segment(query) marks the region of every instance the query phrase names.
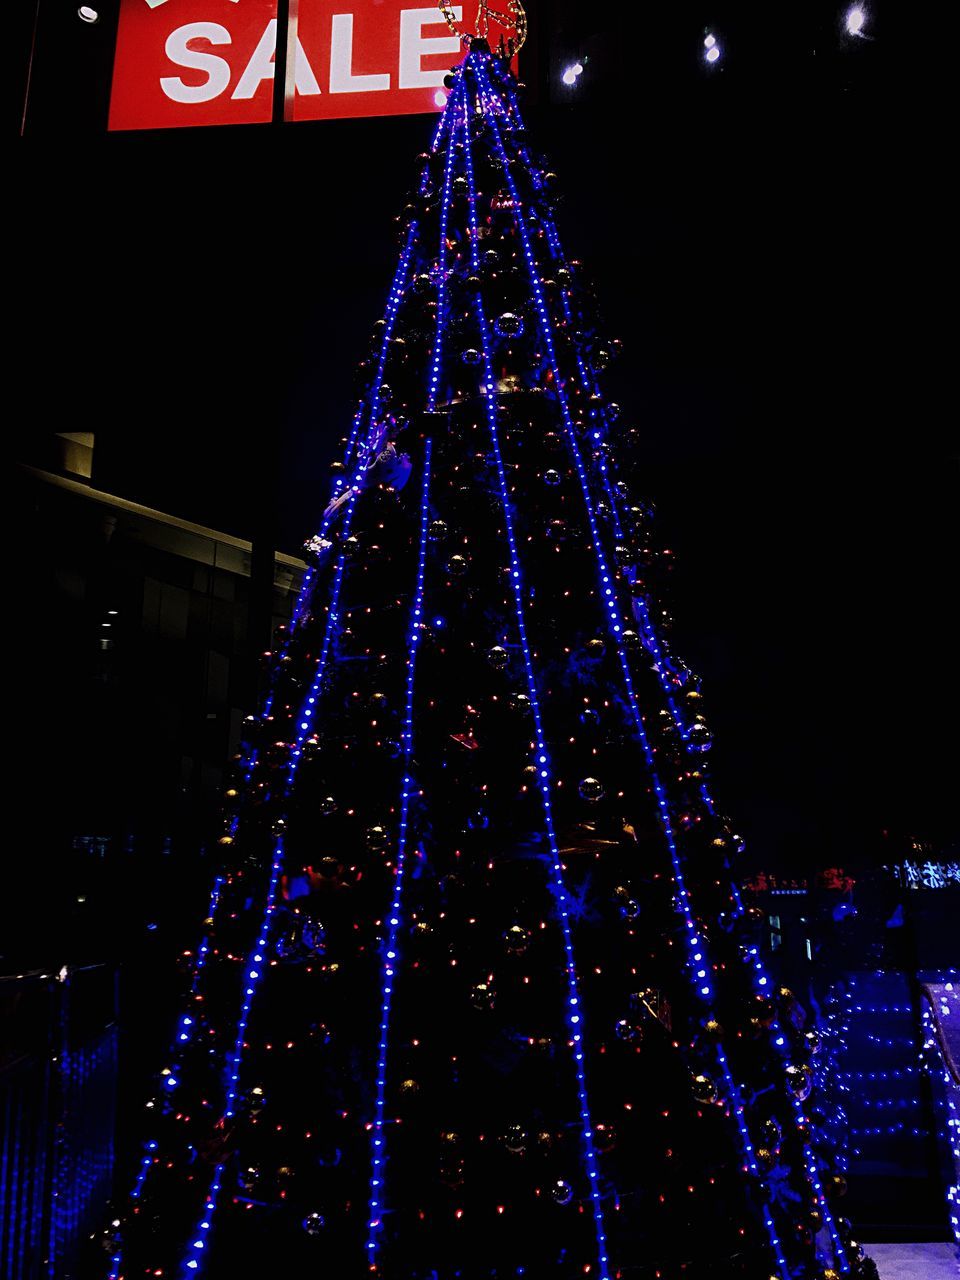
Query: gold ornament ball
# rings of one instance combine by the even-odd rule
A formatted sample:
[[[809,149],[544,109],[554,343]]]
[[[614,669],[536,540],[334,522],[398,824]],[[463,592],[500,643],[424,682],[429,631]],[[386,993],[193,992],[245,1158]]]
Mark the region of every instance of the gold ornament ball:
[[[715,1081],[707,1075],[701,1073],[693,1076],[692,1085],[694,1098],[699,1104],[710,1104],[718,1101],[719,1093]]]

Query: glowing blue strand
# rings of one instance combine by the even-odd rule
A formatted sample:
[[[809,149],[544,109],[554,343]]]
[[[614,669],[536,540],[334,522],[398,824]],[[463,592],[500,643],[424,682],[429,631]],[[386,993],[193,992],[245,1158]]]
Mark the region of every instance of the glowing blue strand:
[[[339,625],[339,600],[346,562],[345,553],[341,552],[334,572],[328,616],[313,683],[305,698],[298,718],[295,739],[291,747],[286,779],[286,794],[290,793],[302,754],[304,742],[311,731],[322,681],[331,646]],[[370,408],[370,428],[366,448],[370,448],[376,434],[380,392],[388,350],[388,341],[404,290],[396,284],[406,273],[398,271],[387,307],[387,334],[383,343],[374,380]],[[366,459],[361,451],[352,483],[352,493],[346,505],[343,520],[343,539],[348,538]],[[198,1235],[188,1250],[186,1268],[193,1274],[198,1269],[204,1240]],[[274,879],[269,890],[262,934],[266,936],[273,911],[276,883]],[[207,1230],[217,1206],[217,1195],[211,1190],[205,1211],[206,1227],[201,1223],[200,1230]],[[445,110],[435,134],[435,144],[440,137],[449,118]],[[412,251],[416,227],[415,223],[411,228],[405,250],[407,257]],[[235,1052],[235,1072],[238,1079],[240,1054]],[[233,1107],[236,1098],[228,1093],[228,1107]],[[213,1182],[219,1183],[221,1170],[217,1170]],[[244,1015],[249,1016],[249,1008],[245,1003]],[[330,526],[328,517],[321,531]],[[237,1037],[242,1052],[242,1036]],[[227,1110],[224,1118],[232,1114],[232,1110]],[[252,1005],[253,992],[248,997]]]
[[[386,1144],[384,1126],[386,1077],[390,1022],[406,862],[410,801],[414,793],[411,773],[413,754],[413,712],[417,648],[420,640],[429,515],[429,495],[432,441],[426,443],[420,518],[420,535],[417,579],[411,612],[408,648],[405,720],[401,737],[404,761],[404,774],[401,797],[396,870],[385,945],[374,1115],[371,1130],[371,1170],[368,1209],[367,1257],[371,1270],[376,1266],[381,1234],[382,1190],[386,1160]],[[463,94],[463,80],[459,77],[443,114],[450,122],[444,177],[443,204],[440,223],[439,277],[437,283],[437,312],[434,344],[427,394],[427,410],[434,411],[442,358],[443,340],[446,326],[446,244],[454,149],[458,123],[457,110]]]
[[[402,902],[407,849],[410,803],[417,790],[411,772],[413,765],[413,725],[416,660],[421,633],[428,534],[432,444],[428,438],[426,442],[420,518],[419,550],[416,583],[411,610],[408,644],[405,715],[401,738],[404,765],[393,895],[387,919],[388,928],[385,944],[374,1115],[371,1136],[371,1170],[368,1209],[368,1230],[367,1255],[371,1271],[376,1265],[382,1225],[382,1190],[387,1156],[384,1128],[385,1094],[390,1017],[397,957],[398,935],[402,919]]]
[[[410,226],[389,293],[385,314],[386,318],[379,356],[370,421],[370,438],[376,430],[375,414],[379,406],[379,394],[389,343],[408,275],[419,224],[414,221]],[[316,679],[305,706],[312,712],[331,639],[330,622],[339,620],[336,609],[344,563],[342,556],[335,574],[331,610]],[[306,603],[312,593],[316,571],[315,566],[308,566],[296,602],[288,635],[281,649],[281,657],[290,645],[293,631],[302,619]],[[145,1143],[145,1154],[140,1164],[130,1199],[140,1199],[146,1178],[156,1158],[157,1143],[152,1140]],[[354,451],[364,417],[365,405],[362,401],[353,420],[351,432],[344,451],[344,462],[348,462]],[[190,993],[195,993],[209,950],[209,933],[201,942]],[[450,120],[445,111],[438,122],[430,150],[435,152]],[[184,1015],[178,1022],[177,1041],[181,1044],[192,1035],[189,1015]],[[108,1280],[118,1280],[122,1259],[122,1249],[112,1257]],[[222,877],[217,877],[207,917],[215,917]],[[244,784],[249,783],[259,754],[255,749],[246,763]],[[271,713],[274,693],[270,690],[259,718],[264,721]],[[356,491],[347,506],[344,537],[348,535]],[[239,815],[235,813],[227,830],[231,837],[235,836],[239,823]],[[318,536],[322,537],[330,527],[333,517],[324,517]],[[175,1068],[165,1079],[175,1081],[170,1088],[177,1088],[178,1076]],[[218,1193],[222,1167],[215,1174],[213,1182]],[[216,1206],[216,1194],[208,1198],[212,1211]],[[354,480],[358,483],[363,467],[358,467]],[[299,758],[302,736],[293,754]],[[428,179],[425,174],[419,190],[424,191]]]
[[[644,754],[669,852],[678,893],[678,904],[684,917],[689,969],[695,978],[694,987],[703,1002],[712,1002],[714,994],[709,977],[704,942],[696,927],[665,791],[661,784],[633,685],[629,664],[621,639],[622,629],[613,583],[615,579],[608,569],[603,553],[599,528],[586,473],[560,375],[550,320],[518,191],[512,176],[496,119],[491,112],[490,123],[492,136],[512,197],[515,221],[528,267],[531,287],[540,322],[539,331],[553,372],[557,398],[570,450],[580,480],[598,564],[601,596],[608,612],[610,629],[616,639],[622,672],[639,742]],[[721,1048],[717,1054],[749,1167],[753,1173],[758,1172],[752,1144],[743,1117],[743,1102]],[[768,1212],[764,1217],[770,1244],[779,1265],[786,1271],[782,1247]],[[479,83],[494,97],[482,62],[476,68]]]
[[[284,844],[283,837],[279,837],[274,848],[270,880],[267,892],[267,904],[258,938],[244,962],[245,973],[243,999],[233,1050],[227,1061],[229,1074],[222,1122],[235,1116],[245,1035],[255,994],[268,961],[266,954],[275,904],[276,892],[283,866]],[[203,1234],[211,1229],[213,1218],[217,1208],[225,1164],[220,1162],[215,1170],[209,1191],[205,1199],[204,1210],[194,1238],[188,1246],[184,1262],[185,1272],[192,1274],[199,1269],[201,1256],[206,1247],[206,1239]]]
[[[501,453],[496,421],[496,383],[493,370],[488,327],[480,294],[475,303],[483,348],[486,410],[491,441],[495,458],[506,534],[510,557],[510,579],[534,725],[537,763],[545,828],[552,857],[552,876],[566,955],[567,999],[567,1016],[577,1082],[583,1153],[594,1220],[598,1254],[599,1280],[610,1280],[609,1262],[592,1121],[588,1099],[583,1061],[583,1023],[568,905],[569,900],[564,881],[550,798],[551,774],[531,652],[526,631],[520,561],[514,530],[507,478]],[[475,271],[479,268],[479,243],[476,213],[476,197],[469,123],[465,128],[465,151],[469,193],[471,263]],[[466,64],[479,76],[481,69],[477,55],[470,54]]]
[[[454,145],[456,130],[455,123],[450,130],[445,163],[443,196],[440,214],[440,238],[438,259],[437,306],[435,333],[426,402],[427,412],[434,412],[442,363],[443,341],[446,324],[447,231],[453,169]],[[461,77],[450,97],[445,111],[456,111],[458,102],[462,98],[463,82]]]
[[[228,1119],[234,1116],[245,1031],[253,1001],[262,976],[275,906],[276,893],[282,868],[284,843],[281,836],[275,846],[263,917],[256,946],[245,962],[246,983],[233,1053],[228,1060],[229,1075],[223,1118]],[[346,562],[346,554],[342,552],[338,558],[333,580],[328,616],[314,680],[302,705],[286,775],[285,793],[289,795],[302,754],[303,743],[309,733],[331,645],[340,621],[339,600]],[[217,1206],[222,1167],[218,1165],[205,1203],[204,1218],[187,1249],[184,1266],[193,1275],[199,1268],[205,1243],[201,1233],[210,1229]],[[355,501],[355,494],[346,505],[345,530],[349,532]]]
[[[177,1080],[180,1063],[196,1024],[188,1009],[178,1020],[175,1044],[175,1054],[170,1075],[165,1077],[165,1081],[171,1079]],[[141,1197],[148,1174],[156,1159],[155,1153],[158,1149],[157,1140],[149,1139],[144,1144],[142,1156],[129,1197],[134,1202]],[[196,995],[210,950],[210,931],[204,934],[198,949],[191,982],[190,995]],[[220,901],[220,893],[225,877],[219,874],[215,877],[205,919],[213,919]],[[122,1243],[111,1258],[108,1280],[118,1280],[123,1258]]]
[[[648,648],[656,659],[655,669],[666,697],[669,709],[682,739],[689,744],[689,731],[673,699],[667,673],[671,668],[650,618],[646,601],[640,596],[633,600],[633,613],[641,625]],[[815,1156],[808,1144],[803,1142],[804,1169],[835,1248],[837,1265],[842,1272],[849,1270],[849,1264],[820,1180]],[[618,538],[624,536],[619,514],[619,498],[609,476],[606,462],[601,455],[600,468],[613,519],[614,529]],[[583,386],[599,394],[599,385],[589,372],[577,342],[572,342]],[[554,259],[562,257],[562,249],[555,223],[547,213],[542,220]],[[571,421],[568,425],[565,417],[565,425],[571,426],[568,434],[589,509],[590,501],[586,474],[579,457],[579,452]],[[751,967],[755,990],[762,994],[770,987],[770,980],[758,959]],[[522,120],[509,77],[505,74],[501,77],[510,99],[510,111],[522,128]],[[771,1030],[771,1037],[784,1062],[789,1058],[785,1040],[775,1023]],[[596,520],[591,517],[591,529],[600,560],[601,578],[607,577],[599,542],[600,533]],[[731,875],[730,891],[738,915],[744,910],[739,887]],[[714,814],[715,807],[704,781],[699,789],[708,812]],[[565,319],[572,324],[573,315],[565,290],[561,295]],[[787,1090],[798,1122],[804,1121],[799,1101]],[[559,398],[564,399],[558,370],[554,366]],[[628,660],[621,646],[620,659],[627,675]],[[631,584],[637,574],[628,568],[624,575]],[[535,178],[531,167],[531,175],[538,190],[542,185]],[[594,440],[600,440],[601,432],[593,431]]]

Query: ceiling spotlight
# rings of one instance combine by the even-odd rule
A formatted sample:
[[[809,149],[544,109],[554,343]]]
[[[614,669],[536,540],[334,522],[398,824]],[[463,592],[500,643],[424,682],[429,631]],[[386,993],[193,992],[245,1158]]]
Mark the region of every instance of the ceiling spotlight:
[[[78,10],[78,15],[84,23],[93,24],[98,22],[99,18],[99,14],[97,10],[87,5],[81,5]]]
[[[579,76],[583,73],[584,67],[579,61],[567,67],[562,74],[562,82],[569,87],[575,85]]]
[[[708,33],[703,42],[704,50],[705,48],[704,58],[706,62],[712,64],[718,61],[721,55],[720,47],[714,34]]]
[[[846,12],[845,24],[847,33],[853,36],[858,36],[862,35],[864,26],[866,21],[866,13],[862,6],[855,5]]]

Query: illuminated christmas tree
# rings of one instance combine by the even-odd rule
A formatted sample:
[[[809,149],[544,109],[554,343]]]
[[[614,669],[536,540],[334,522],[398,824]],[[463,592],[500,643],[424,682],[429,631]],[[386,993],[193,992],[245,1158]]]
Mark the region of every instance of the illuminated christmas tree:
[[[555,179],[527,140],[508,58],[477,37],[449,82],[449,99],[402,216],[400,263],[362,368],[363,389],[293,620],[270,656],[270,694],[250,728],[229,797],[224,853],[175,1046],[150,1110],[154,1126],[113,1248],[112,1276],[320,1275],[408,1280],[504,1277],[815,1277],[873,1273],[833,1202],[843,1180],[831,1172],[808,1112],[818,1040],[795,997],[766,974],[732,866],[740,842],[712,800],[706,762],[711,743],[698,682],[662,636],[661,580],[669,564],[628,474],[632,434],[597,380],[619,345],[605,337],[581,265],[564,257],[553,217]]]

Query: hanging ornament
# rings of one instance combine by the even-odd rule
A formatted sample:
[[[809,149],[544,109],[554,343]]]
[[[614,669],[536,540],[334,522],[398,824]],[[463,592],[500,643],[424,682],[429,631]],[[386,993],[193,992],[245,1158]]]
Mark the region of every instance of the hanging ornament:
[[[605,650],[605,643],[603,639],[599,637],[594,637],[587,641],[584,647],[587,654],[590,658],[595,660],[601,658]]]
[[[374,825],[367,829],[365,835],[365,841],[368,849],[372,852],[376,853],[383,852],[387,847],[390,841],[389,833],[382,825]]]
[[[793,1065],[786,1067],[785,1075],[788,1087],[795,1098],[799,1101],[804,1101],[810,1096],[813,1086],[813,1072],[807,1065]]]
[[[468,562],[466,557],[460,554],[455,554],[448,559],[446,568],[449,574],[454,577],[461,577],[466,573],[468,566]]]
[[[508,704],[511,710],[520,714],[526,715],[531,712],[532,706],[529,696],[521,692],[512,692],[508,698]]]
[[[464,364],[470,366],[474,366],[480,364],[483,358],[481,352],[475,348],[470,347],[465,349],[462,353],[461,358]]]
[[[702,1073],[692,1076],[692,1090],[694,1098],[700,1104],[707,1105],[717,1102],[719,1098],[719,1092],[716,1082],[710,1077]]]
[[[505,1132],[502,1141],[506,1149],[513,1154],[524,1154],[527,1144],[527,1135],[522,1125],[513,1123]]]
[[[304,948],[312,954],[320,954],[324,949],[325,927],[320,921],[310,918],[304,918],[301,929],[301,941]]]
[[[529,945],[530,939],[530,932],[517,923],[508,929],[504,935],[504,942],[509,953],[516,955],[521,955],[525,953]]]
[[[318,806],[319,812],[321,816],[329,816],[336,812],[338,807],[336,799],[329,795],[324,797],[319,801]]]
[[[551,487],[558,486],[561,482],[562,477],[559,471],[551,468],[545,471],[542,478],[545,484]]]
[[[755,993],[750,1002],[750,1013],[751,1019],[761,1026],[767,1028],[771,1026],[776,1016],[776,1009],[773,1001],[770,997]]]
[[[601,800],[605,793],[604,785],[597,779],[593,777],[588,777],[581,780],[579,787],[579,792],[582,798],[591,803],[595,803]]]
[[[260,1179],[260,1169],[255,1166],[248,1166],[240,1169],[238,1173],[238,1185],[241,1190],[249,1193],[255,1190]]]
[[[498,670],[502,670],[509,664],[509,653],[503,646],[497,645],[488,650],[487,659],[491,666]]]
[[[572,1185],[564,1179],[558,1179],[552,1184],[551,1191],[551,1196],[555,1203],[561,1206],[565,1206],[571,1202],[574,1194]]]
[[[524,326],[522,317],[512,312],[505,312],[498,317],[494,323],[494,329],[501,336],[517,336],[522,334]]]
[[[815,1029],[811,1029],[804,1033],[804,1039],[811,1056],[817,1056],[821,1051],[823,1043],[821,1033]]]
[[[699,717],[690,726],[688,730],[688,742],[693,749],[704,751],[708,750],[712,744],[712,735],[708,725]]]
[[[642,1039],[642,1027],[631,1020],[627,1019],[619,1019],[615,1025],[615,1034],[620,1041],[627,1044],[634,1044],[638,1042]]]
[[[475,1008],[486,1011],[492,1010],[495,1004],[494,993],[492,985],[486,982],[476,983],[472,988],[470,993],[471,1001]]]
[[[762,1137],[765,1145],[775,1152],[779,1150],[782,1140],[782,1129],[778,1119],[771,1117],[764,1121],[761,1130]]]
[[[431,541],[439,541],[446,537],[448,533],[448,527],[445,521],[441,519],[436,519],[430,522],[428,529],[428,534]]]
[[[840,1197],[846,1194],[848,1186],[847,1181],[843,1174],[837,1172],[832,1175],[827,1183],[828,1194],[835,1197]]]
[[[314,1211],[306,1215],[302,1221],[302,1226],[307,1235],[317,1237],[323,1232],[325,1225],[325,1221],[324,1217],[321,1213]]]

